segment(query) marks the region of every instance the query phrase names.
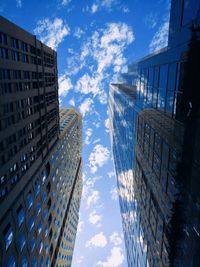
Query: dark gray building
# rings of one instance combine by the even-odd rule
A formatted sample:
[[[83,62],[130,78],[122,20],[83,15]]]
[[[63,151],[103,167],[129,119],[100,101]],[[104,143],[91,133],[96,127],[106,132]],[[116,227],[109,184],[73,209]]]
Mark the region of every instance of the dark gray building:
[[[112,84],[110,90],[110,112],[112,145],[119,190],[120,203],[124,232],[129,267],[149,266],[154,267],[168,266],[195,267],[200,266],[200,185],[199,181],[200,173],[200,125],[199,121],[200,107],[200,95],[198,91],[200,80],[199,70],[200,66],[200,0],[185,1],[181,0],[171,0],[171,9],[168,46],[160,51],[148,56],[132,65],[129,73],[123,76],[124,84]],[[134,68],[134,73],[130,71]]]
[[[61,109],[59,117],[57,66],[56,52],[39,41],[32,35],[0,16],[0,211],[0,266],[12,267],[17,266],[71,266],[72,257],[78,221],[80,200],[82,189],[81,156],[81,135],[82,130],[80,114],[71,109]]]

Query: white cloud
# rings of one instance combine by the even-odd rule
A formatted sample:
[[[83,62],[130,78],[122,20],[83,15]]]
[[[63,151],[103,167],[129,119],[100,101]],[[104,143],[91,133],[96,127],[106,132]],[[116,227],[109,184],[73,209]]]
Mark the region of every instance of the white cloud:
[[[75,107],[75,102],[74,98],[73,98],[69,100],[69,103],[70,105]]]
[[[86,98],[81,104],[79,110],[80,108],[80,111],[83,117],[88,113],[90,113],[91,110],[93,105],[93,100],[90,98]]]
[[[154,52],[161,49],[162,48],[166,47],[168,43],[168,39],[169,25],[169,21],[167,20],[161,25],[159,29],[155,34],[153,37],[149,46],[150,52]]]
[[[60,43],[64,40],[65,37],[69,34],[70,30],[67,24],[65,24],[63,20],[60,18],[56,18],[52,21],[50,21],[47,17],[46,19],[40,20],[37,23],[37,25],[35,29],[34,30],[34,34],[38,35],[38,36],[41,40],[43,42],[48,46],[49,46],[53,49],[56,49]]]
[[[123,262],[124,260],[124,256],[122,252],[122,249],[119,247],[114,247],[111,250],[111,252],[110,256],[107,257],[106,261],[102,262],[104,261],[99,261],[97,264],[97,266],[104,267],[116,267],[120,266]]]
[[[122,244],[122,239],[120,235],[116,232],[112,232],[114,233],[109,237],[110,242],[113,243],[114,246],[118,246]]]
[[[116,187],[112,188],[110,191],[112,201],[113,200],[117,200],[118,198],[118,191]]]
[[[102,167],[108,161],[110,154],[109,149],[105,147],[100,144],[97,144],[94,148],[89,157],[89,165],[91,172],[91,173],[95,173],[97,171],[98,167]]]
[[[128,7],[123,7],[122,11],[125,13],[129,13],[130,11]]]
[[[62,0],[61,3],[61,5],[66,6],[72,1],[70,0]]]
[[[93,13],[93,14],[97,12],[98,8],[98,5],[94,3],[91,7],[91,13]]]
[[[92,136],[93,130],[90,128],[88,128],[85,132],[86,136],[85,140],[85,144],[88,145],[91,143],[90,137]]]
[[[96,211],[92,211],[89,215],[89,219],[88,220],[91,224],[95,224],[99,223],[102,219],[102,215],[97,214]]]
[[[68,92],[73,88],[71,81],[71,79],[64,74],[65,75],[61,75],[58,80],[59,86],[59,94],[60,98],[62,95],[63,97],[67,96]]]
[[[91,238],[91,239],[86,242],[86,247],[100,247],[102,248],[106,246],[107,244],[107,239],[103,232],[99,232],[101,233],[97,234]]]
[[[80,27],[78,27],[75,29],[74,36],[78,39],[82,38],[81,37],[84,33],[83,29],[82,31]]]
[[[74,55],[74,57],[68,60],[70,68],[75,68],[78,72],[84,65],[89,65],[90,73],[86,73],[81,76],[77,82],[75,90],[83,94],[93,94],[94,98],[96,95],[101,104],[106,104],[108,96],[104,88],[106,88],[105,83],[109,80],[111,80],[110,73],[107,72],[110,67],[113,73],[118,73],[122,71],[126,68],[126,59],[123,55],[123,52],[127,46],[134,41],[134,35],[132,30],[127,24],[123,23],[108,23],[105,29],[100,29],[92,34],[91,38],[89,38],[84,42],[82,46],[80,55]],[[92,60],[95,62],[91,65]]]
[[[77,233],[78,234],[80,234],[81,233],[83,229],[84,223],[83,221],[79,220],[78,224]]]
[[[111,178],[115,176],[115,174],[112,170],[111,172],[108,172],[109,179],[110,178]]]
[[[96,204],[100,198],[100,194],[99,191],[95,190],[93,190],[87,198],[86,203],[87,208],[89,208],[91,206]]]
[[[156,14],[153,14],[152,12],[148,14],[145,18],[145,23],[148,28],[152,29],[156,27],[158,19]]]
[[[98,139],[94,140],[92,144],[95,144],[100,142],[101,140],[99,137]]]
[[[16,4],[17,8],[22,8],[22,1],[20,0],[16,0]]]
[[[106,130],[106,132],[110,133],[109,132],[109,118],[107,118],[104,123]]]

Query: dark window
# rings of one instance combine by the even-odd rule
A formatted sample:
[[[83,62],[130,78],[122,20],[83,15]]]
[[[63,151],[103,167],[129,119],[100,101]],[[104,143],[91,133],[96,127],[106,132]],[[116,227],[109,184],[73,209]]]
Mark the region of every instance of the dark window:
[[[12,46],[13,48],[18,49],[19,47],[19,43],[17,39],[13,38],[11,40]]]
[[[0,47],[0,58],[4,59],[8,59],[8,49]]]
[[[27,202],[29,210],[31,208],[33,204],[33,200],[31,192],[29,192],[27,198]]]
[[[22,54],[22,62],[27,63],[29,62],[28,57],[28,55],[24,54]]]
[[[153,68],[149,68],[148,84],[148,91],[147,100],[149,104],[152,102],[153,85],[153,80],[154,76],[153,78],[154,73],[154,69]]]
[[[160,67],[159,81],[159,85],[158,100],[158,108],[163,109],[165,108],[166,94],[167,81],[168,69],[168,65],[165,65]]]
[[[19,61],[19,52],[13,51],[11,51],[12,59],[13,60],[15,61]]]
[[[19,228],[24,221],[25,217],[24,210],[22,206],[20,206],[17,211],[18,223]]]
[[[22,233],[19,238],[19,245],[20,251],[22,251],[24,247],[26,242],[25,237],[26,236]]]
[[[29,231],[30,229],[31,231],[34,226],[35,222],[33,217],[32,216],[29,220]]]
[[[197,17],[197,14],[200,7],[199,5],[200,5],[198,0],[184,0],[183,3],[183,10],[182,25],[184,25],[190,22]]]
[[[30,242],[31,253],[34,249],[35,247],[35,238],[33,237]]]
[[[16,265],[15,259],[13,255],[11,255],[8,261],[7,266],[8,267],[15,267]]]
[[[3,231],[5,243],[6,249],[7,250],[11,244],[13,240],[13,231],[10,224],[8,224],[4,231]]]
[[[155,67],[154,76],[153,92],[153,107],[157,107],[158,90],[158,83],[159,71],[159,67]]]
[[[22,265],[20,266],[24,267],[28,267],[28,262],[26,257],[23,257],[22,260]]]
[[[6,34],[2,33],[0,33],[0,43],[3,45],[7,45],[7,38]]]
[[[24,52],[28,52],[28,44],[24,42],[22,42],[22,49]]]

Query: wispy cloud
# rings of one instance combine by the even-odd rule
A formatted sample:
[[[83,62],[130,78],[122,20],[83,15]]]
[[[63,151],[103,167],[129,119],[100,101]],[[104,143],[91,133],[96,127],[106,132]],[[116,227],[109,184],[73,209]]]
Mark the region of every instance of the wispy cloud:
[[[102,248],[106,246],[107,244],[107,239],[103,232],[101,232],[95,235],[89,240],[86,243],[86,247],[90,247],[88,248],[95,247],[100,247]]]
[[[90,113],[92,109],[93,104],[93,100],[90,98],[86,98],[81,104],[79,110],[80,108],[80,111],[83,117],[88,113]]]
[[[155,14],[151,12],[152,13],[150,13],[146,16],[144,21],[145,21],[146,26],[151,29],[155,28],[157,24],[158,20],[158,18],[157,14]]]
[[[100,167],[101,167],[106,164],[106,163],[109,159],[110,155],[110,153],[107,147],[102,146],[104,145],[98,144],[93,148],[93,150],[89,157],[89,166],[92,174],[93,173],[97,172],[99,166]]]
[[[87,198],[86,203],[87,208],[91,207],[89,206],[94,206],[98,201],[100,198],[100,192],[97,190],[93,190]]]
[[[39,20],[37,23],[37,25],[35,29],[34,30],[34,34],[38,35],[39,39],[47,45],[54,49],[56,49],[58,46],[70,32],[70,29],[68,25],[64,23],[64,21],[60,18],[55,18],[52,22],[50,19],[46,18],[47,19]]]
[[[132,30],[127,24],[118,22],[120,23],[108,23],[104,29],[97,30],[92,34],[91,38],[89,38],[84,42],[82,46],[80,55],[74,55],[69,65],[75,68],[74,63],[77,65],[76,70],[78,71],[80,70],[80,66],[83,67],[89,64],[91,68],[88,72],[84,73],[78,80],[75,86],[75,90],[83,94],[91,94],[95,97],[97,96],[101,104],[107,104],[107,94],[104,89],[106,81],[111,80],[110,73],[118,73],[123,71],[126,67],[126,59],[123,54],[124,51],[128,45],[134,41],[134,35]]]
[[[22,8],[22,0],[16,0],[16,4],[17,8]]]
[[[69,101],[69,103],[70,105],[75,107],[75,102],[74,98],[71,98]]]
[[[73,88],[71,81],[71,80],[68,76],[64,74],[65,75],[61,75],[58,80],[59,86],[59,94],[60,98],[61,96],[63,97],[67,96],[68,92]]]
[[[118,191],[116,187],[112,188],[110,191],[111,199],[113,200],[117,200],[118,198]]]
[[[150,52],[154,52],[158,50],[167,46],[168,42],[169,25],[169,21],[168,20],[164,22],[160,27],[153,37],[149,46],[149,48]]]
[[[72,0],[61,0],[60,3],[62,6],[68,6],[71,1]]]
[[[77,39],[80,39],[84,33],[84,31],[79,27],[78,26],[75,30],[74,35]]]
[[[88,145],[91,143],[90,137],[91,137],[93,132],[92,128],[88,128],[85,132],[86,137],[85,138],[85,144]]]

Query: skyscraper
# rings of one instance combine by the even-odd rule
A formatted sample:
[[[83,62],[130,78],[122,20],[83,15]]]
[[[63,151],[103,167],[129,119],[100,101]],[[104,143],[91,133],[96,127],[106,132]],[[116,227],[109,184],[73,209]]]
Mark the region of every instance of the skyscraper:
[[[117,176],[122,218],[127,254],[128,263],[129,267],[146,266],[175,266],[192,267],[200,266],[200,188],[199,179],[200,175],[199,108],[200,95],[198,89],[200,82],[198,71],[200,67],[200,32],[199,21],[200,1],[196,0],[192,1],[172,1],[170,18],[168,46],[160,51],[148,56],[129,67],[129,73],[124,76],[124,84],[112,84],[110,88],[110,97],[109,101],[110,111],[111,136],[115,166]]]
[[[72,109],[61,109],[59,117],[57,67],[56,52],[39,41],[35,37],[2,17],[0,17],[0,211],[0,266],[70,266],[72,257],[78,221],[78,216],[82,186],[81,161],[81,115]]]

